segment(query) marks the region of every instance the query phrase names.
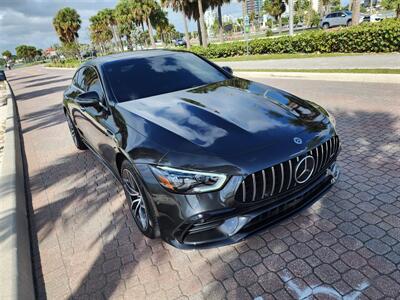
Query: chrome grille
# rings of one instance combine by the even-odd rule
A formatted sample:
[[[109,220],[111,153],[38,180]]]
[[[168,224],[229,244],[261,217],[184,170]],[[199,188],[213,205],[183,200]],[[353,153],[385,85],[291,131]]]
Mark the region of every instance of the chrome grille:
[[[335,159],[339,149],[339,138],[335,136],[331,138],[331,139],[315,148],[297,157],[249,175],[245,179],[239,187],[235,196],[236,201],[244,203],[249,203],[274,198],[280,195],[291,191],[297,188],[301,185],[307,185],[307,182],[303,184],[297,183],[294,177],[297,164],[303,158],[309,155],[314,158],[315,166],[311,178],[307,181],[310,181],[328,167]]]

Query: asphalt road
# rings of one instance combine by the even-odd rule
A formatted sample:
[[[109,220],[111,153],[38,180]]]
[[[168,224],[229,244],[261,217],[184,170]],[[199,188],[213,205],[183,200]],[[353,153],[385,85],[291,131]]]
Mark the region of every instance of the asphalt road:
[[[218,62],[219,65],[224,66],[229,66],[235,70],[245,69],[249,70],[253,69],[257,70],[258,69],[400,69],[400,53],[392,53],[390,54],[372,54],[364,55],[346,56],[328,57],[310,58],[290,59],[268,60],[245,61],[229,62]]]
[[[61,108],[61,96],[72,75],[72,71],[50,70],[39,67],[33,67],[7,72],[17,100],[27,157],[34,226],[33,231],[37,238],[34,248],[35,275],[38,279],[39,298],[58,299],[101,299],[105,298],[126,299],[196,299],[200,298],[213,299],[289,299],[293,298],[332,299],[392,299],[400,296],[400,97],[400,85],[277,79],[260,80],[317,102],[331,111],[336,117],[343,148],[339,160],[342,170],[341,178],[331,191],[309,208],[265,231],[236,245],[198,251],[186,251],[178,250],[158,240],[149,240],[139,233],[131,217],[120,186],[106,168],[102,166],[90,152],[78,151],[74,148]]]

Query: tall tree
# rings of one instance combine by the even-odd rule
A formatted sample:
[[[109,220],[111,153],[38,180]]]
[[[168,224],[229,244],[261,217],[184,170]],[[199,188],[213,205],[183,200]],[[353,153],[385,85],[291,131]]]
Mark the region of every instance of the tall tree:
[[[156,10],[159,8],[159,4],[154,0],[140,0],[142,1],[137,1],[137,4],[136,17],[142,21],[142,25],[145,22],[147,27],[151,45],[152,45],[152,49],[156,47],[153,33],[153,26],[150,20],[151,14]]]
[[[230,0],[209,0],[210,4],[213,9],[217,8],[217,13],[218,27],[218,31],[220,42],[223,42],[223,31],[222,12],[222,5],[226,3],[230,3],[232,1]]]
[[[116,45],[119,45],[121,51],[123,51],[123,47],[121,39],[116,29],[117,25],[117,19],[116,21],[115,11],[112,9],[107,8],[100,10],[98,13],[99,17],[110,29],[113,36],[114,41]]]
[[[382,0],[381,4],[384,8],[392,10],[392,9],[396,11],[396,18],[400,19],[400,0]]]
[[[24,45],[20,45],[15,48],[17,57],[24,60],[25,62],[30,61],[31,61],[35,58],[37,54],[37,50],[34,46]]]
[[[62,43],[66,43],[68,44],[75,43],[78,37],[79,37],[78,32],[81,26],[81,19],[79,15],[76,10],[72,8],[66,7],[58,11],[56,15],[53,19],[53,25],[57,34],[59,38]]]
[[[206,28],[204,16],[204,13],[202,0],[197,0],[199,16],[199,22],[201,31],[201,35],[202,39],[203,47],[207,48],[208,44],[208,40]]]
[[[169,29],[169,21],[167,17],[167,13],[162,10],[160,6],[155,10],[153,10],[150,16],[150,21],[155,28],[158,35],[160,36],[161,40],[167,44],[166,39],[164,35]]]
[[[125,36],[129,50],[132,50],[132,36],[139,22],[138,21],[133,13],[136,3],[130,0],[120,0],[115,8],[115,15],[119,34]]]
[[[2,56],[6,58],[6,59],[10,59],[12,57],[12,53],[8,50],[6,50],[2,52]]]
[[[188,1],[186,0],[161,0],[162,5],[165,7],[170,7],[176,12],[180,11],[182,14],[184,25],[185,37],[187,48],[190,49],[190,38],[188,28],[186,10],[187,12]]]
[[[281,15],[285,12],[286,8],[284,1],[280,0],[265,0],[264,5],[264,10],[270,15],[275,18],[276,22],[277,20],[279,24],[279,33],[283,32],[282,31],[282,20]]]
[[[107,20],[104,19],[100,12],[97,13],[97,14],[89,18],[90,24],[89,28],[90,32],[90,36],[93,43],[99,45],[103,53],[105,53],[107,49],[107,43],[111,41],[113,38],[113,34],[109,26],[108,25]]]

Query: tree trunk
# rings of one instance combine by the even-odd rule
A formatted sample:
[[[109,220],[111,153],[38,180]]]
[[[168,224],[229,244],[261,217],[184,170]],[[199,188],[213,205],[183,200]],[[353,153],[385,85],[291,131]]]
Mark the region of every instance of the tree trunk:
[[[202,32],[200,24],[200,23],[199,19],[197,22],[198,32],[198,37],[200,46],[204,45],[203,44],[202,36]]]
[[[197,0],[198,4],[199,15],[199,19],[201,31],[203,46],[204,47],[206,48],[208,45],[207,38],[207,34],[204,17],[204,13],[203,9],[202,0]]]
[[[190,38],[188,30],[188,26],[185,12],[183,10],[182,13],[184,24],[185,36],[187,49],[190,49]]]
[[[148,16],[147,20],[147,24],[150,40],[152,47],[152,48],[156,48],[156,47],[153,34],[153,30],[152,25]]]
[[[222,44],[223,42],[223,31],[222,16],[221,5],[218,5],[218,11],[217,9],[218,15],[218,23],[219,35],[219,39]]]
[[[126,37],[128,50],[131,51],[133,50],[132,43],[130,35],[127,35]]]
[[[360,0],[353,0],[352,15],[352,25],[358,25],[360,21]]]

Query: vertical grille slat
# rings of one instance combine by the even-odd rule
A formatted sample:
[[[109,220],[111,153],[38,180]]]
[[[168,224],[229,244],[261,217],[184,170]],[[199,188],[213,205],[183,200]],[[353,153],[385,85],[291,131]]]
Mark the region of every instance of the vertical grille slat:
[[[245,181],[242,182],[242,186],[243,200],[241,201],[246,202],[246,190]]]
[[[252,177],[253,187],[253,191],[252,202],[254,202],[255,201],[257,189],[256,188],[256,182],[255,175],[253,172]]]
[[[285,176],[284,175],[284,168],[282,163],[280,164],[281,176],[281,184],[279,190],[278,194],[279,192],[280,194],[283,188]]]
[[[262,170],[263,185],[262,200],[265,196],[266,190],[266,179],[265,170]]]
[[[297,186],[301,186],[303,184],[296,183],[295,176],[296,167],[300,161],[302,159],[308,155],[312,156],[315,161],[315,168],[312,176],[316,176],[319,174],[332,163],[340,148],[340,142],[338,137],[335,136],[314,148],[304,153],[286,161],[251,174],[244,179],[236,193],[235,199],[240,202],[247,203],[254,202],[268,198],[273,197],[273,199],[283,193],[289,192]]]
[[[271,197],[274,193],[275,185],[275,172],[274,167],[271,168],[272,176],[272,186],[270,195]]]
[[[292,164],[290,159],[289,162],[289,180],[286,190],[289,190],[292,180],[293,173],[292,170]]]

